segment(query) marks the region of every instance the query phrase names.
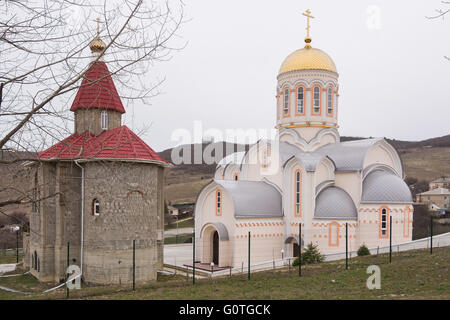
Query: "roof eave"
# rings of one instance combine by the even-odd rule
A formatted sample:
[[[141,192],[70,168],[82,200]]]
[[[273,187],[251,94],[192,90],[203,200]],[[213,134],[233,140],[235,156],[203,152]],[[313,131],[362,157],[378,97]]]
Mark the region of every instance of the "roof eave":
[[[164,162],[159,160],[140,159],[126,158],[71,158],[67,159],[61,158],[41,158],[38,160],[48,162],[65,161],[67,162],[76,161],[80,163],[85,162],[106,161],[128,162],[146,163],[151,164],[155,164],[164,167],[169,168],[174,166],[173,164]]]

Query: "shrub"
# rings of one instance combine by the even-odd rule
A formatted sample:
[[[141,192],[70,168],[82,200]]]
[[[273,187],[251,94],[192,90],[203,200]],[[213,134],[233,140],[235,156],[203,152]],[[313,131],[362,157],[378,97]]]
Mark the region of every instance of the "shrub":
[[[306,248],[302,253],[301,258],[302,256],[302,262],[301,260],[302,265],[319,263],[323,261],[325,257],[320,252],[318,248],[318,245],[314,245],[312,242],[308,244]],[[298,257],[293,261],[292,266],[298,266],[299,264],[299,259]]]
[[[371,255],[370,251],[369,250],[365,244],[362,244],[358,250],[357,253],[358,256],[362,256]]]

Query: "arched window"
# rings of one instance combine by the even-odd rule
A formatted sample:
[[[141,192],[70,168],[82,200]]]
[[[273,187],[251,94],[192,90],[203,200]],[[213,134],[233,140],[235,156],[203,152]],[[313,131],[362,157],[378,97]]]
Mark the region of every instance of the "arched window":
[[[321,98],[320,88],[319,86],[315,86],[313,89],[313,114],[320,114]]]
[[[94,199],[92,203],[92,215],[97,216],[101,215],[100,214],[100,204],[98,199]]]
[[[299,86],[297,89],[297,113],[299,114],[303,114],[304,112],[304,88],[303,86]]]
[[[31,259],[32,269],[36,269],[36,264],[35,259],[36,255],[36,251],[35,250],[32,254],[32,255]]]
[[[236,182],[238,179],[238,173],[234,173],[234,176],[233,178]]]
[[[222,195],[220,190],[217,190],[216,193],[216,215],[219,216],[221,215],[222,211]]]
[[[328,88],[327,93],[327,112],[330,116],[332,114],[333,110],[333,103],[332,88]]]
[[[295,172],[294,183],[294,210],[295,216],[301,216],[301,174],[300,170],[296,170]]]
[[[106,110],[105,110],[101,112],[101,129],[103,130],[107,130],[108,128],[108,114]]]
[[[284,115],[287,115],[289,112],[289,88],[286,88],[284,91],[284,98],[283,105]]]
[[[388,221],[389,217],[388,216],[388,212],[386,208],[381,208],[380,215],[380,238],[388,238]]]

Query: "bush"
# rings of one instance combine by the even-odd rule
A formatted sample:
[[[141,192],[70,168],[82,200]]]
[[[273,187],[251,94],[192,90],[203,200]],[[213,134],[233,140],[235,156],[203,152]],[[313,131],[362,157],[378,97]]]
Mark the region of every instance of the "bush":
[[[325,257],[321,254],[318,248],[318,245],[314,245],[311,241],[311,243],[309,243],[304,251],[301,256],[302,258],[302,262],[301,260],[302,265],[319,263],[323,261]],[[299,259],[298,257],[293,261],[292,266],[298,266],[299,264]]]
[[[357,253],[358,256],[362,256],[371,255],[370,251],[369,250],[365,244],[362,244],[358,250]]]

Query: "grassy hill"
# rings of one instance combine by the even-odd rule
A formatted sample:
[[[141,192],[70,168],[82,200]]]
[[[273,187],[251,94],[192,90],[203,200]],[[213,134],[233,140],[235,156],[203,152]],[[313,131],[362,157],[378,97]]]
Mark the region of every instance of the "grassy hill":
[[[392,139],[386,140],[395,147],[399,153],[404,165],[406,176],[428,181],[441,177],[443,175],[450,176],[450,135],[419,141],[404,141]],[[200,164],[181,164],[167,170],[166,175],[165,195],[167,200],[173,203],[191,202],[195,201],[196,197],[203,186],[210,182],[215,171],[216,165]],[[171,161],[171,156],[172,149],[167,149],[159,154],[165,159]],[[341,141],[347,141],[365,139],[361,137],[341,137]],[[244,146],[240,145],[235,147],[243,148],[248,151],[248,145]],[[195,147],[191,144],[191,151]],[[201,146],[204,149],[206,145]]]
[[[298,277],[298,269],[292,267],[288,268],[253,273],[249,282],[246,273],[242,274],[211,279],[198,279],[194,287],[184,273],[176,275],[158,275],[158,282],[137,286],[136,291],[132,291],[131,285],[113,286],[83,286],[81,290],[71,290],[70,295],[71,299],[99,299],[103,300],[120,299],[154,300],[159,299],[182,300],[186,299],[231,300],[284,299],[288,300],[317,299],[384,299],[388,300],[423,299],[450,299],[450,274],[449,269],[450,247],[433,249],[433,256],[426,250],[417,250],[402,252],[393,252],[391,264],[387,254],[358,257],[349,260],[349,269],[345,270],[345,260],[302,266],[302,277]],[[28,273],[18,277],[0,278],[0,286],[32,293],[27,295],[0,290],[0,299],[65,299],[66,295],[64,287],[46,294],[41,293],[53,285],[40,283]],[[371,265],[378,265],[381,270],[381,288],[377,290],[370,290],[366,288],[367,268]]]

